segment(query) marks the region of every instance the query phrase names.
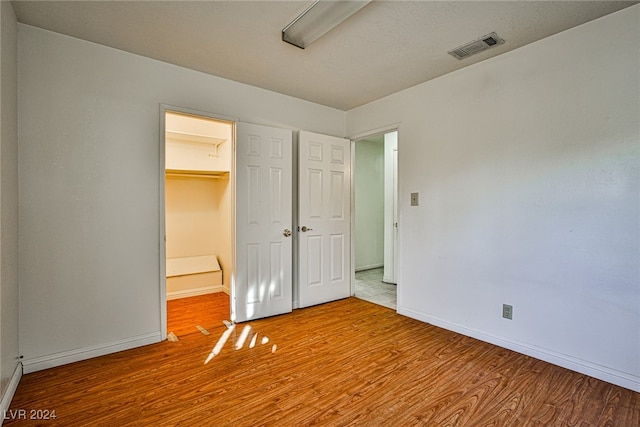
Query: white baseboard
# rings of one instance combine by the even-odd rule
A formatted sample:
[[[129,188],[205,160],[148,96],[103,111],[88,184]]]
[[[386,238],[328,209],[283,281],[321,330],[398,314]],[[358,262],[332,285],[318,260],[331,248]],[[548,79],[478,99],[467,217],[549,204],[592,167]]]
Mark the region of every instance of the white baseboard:
[[[167,300],[171,300],[190,297],[204,295],[219,292],[226,292],[222,285],[218,285],[216,286],[210,286],[191,289],[171,292],[167,292]]]
[[[433,325],[448,330],[455,332],[529,356],[580,373],[635,391],[640,393],[640,378],[629,374],[569,356],[527,344],[501,338],[475,330],[431,316],[402,307],[398,307],[398,313]]]
[[[8,413],[11,402],[14,396],[20,381],[23,374],[23,366],[21,362],[18,362],[7,388],[2,396],[0,403],[0,413],[4,415]],[[0,419],[0,427],[3,422],[5,417],[3,415]]]
[[[355,267],[355,271],[357,272],[364,271],[372,269],[384,267],[384,264],[369,264],[371,265],[359,266]]]
[[[22,362],[25,375],[34,372],[79,361],[134,348],[150,344],[161,342],[161,333],[158,331],[113,342],[54,354],[42,356],[30,359],[26,359]]]

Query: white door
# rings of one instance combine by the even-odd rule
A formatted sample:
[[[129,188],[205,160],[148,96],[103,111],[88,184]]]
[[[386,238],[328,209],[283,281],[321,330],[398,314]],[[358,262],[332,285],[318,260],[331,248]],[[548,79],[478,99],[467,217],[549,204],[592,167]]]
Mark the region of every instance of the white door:
[[[392,274],[392,283],[397,284],[397,272],[398,228],[398,182],[397,184],[398,173],[397,169],[398,165],[398,152],[396,148],[393,151],[393,239]]]
[[[398,227],[398,169],[397,130],[384,135],[385,166],[384,213],[384,266],[383,281],[387,283],[397,283],[397,249]]]
[[[348,297],[350,296],[351,240],[351,211],[350,202],[351,196],[350,159],[351,153],[350,140],[301,131],[299,135],[299,172],[298,176],[299,202],[299,306],[304,307]]]
[[[292,131],[238,122],[236,142],[236,242],[235,274],[232,280],[232,319],[237,322],[291,312],[292,305]]]

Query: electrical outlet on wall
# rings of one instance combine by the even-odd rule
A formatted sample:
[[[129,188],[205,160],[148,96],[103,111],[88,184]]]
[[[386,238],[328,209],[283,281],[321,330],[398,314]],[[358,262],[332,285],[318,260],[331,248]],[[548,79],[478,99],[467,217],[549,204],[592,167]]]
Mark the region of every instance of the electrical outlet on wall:
[[[415,192],[411,193],[411,206],[419,206],[419,194],[418,192]]]
[[[512,320],[513,314],[513,305],[503,304],[502,317],[506,319]]]

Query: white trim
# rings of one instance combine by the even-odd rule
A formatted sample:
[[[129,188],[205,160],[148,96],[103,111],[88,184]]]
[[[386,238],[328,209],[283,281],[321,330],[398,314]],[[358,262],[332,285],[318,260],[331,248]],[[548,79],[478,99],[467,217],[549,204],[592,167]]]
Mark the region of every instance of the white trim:
[[[384,267],[384,263],[375,263],[377,264],[373,264],[357,267],[353,269],[357,272],[369,270]]]
[[[615,370],[543,348],[494,336],[431,316],[402,307],[398,307],[398,313],[433,325],[451,331],[455,332],[504,348],[580,373],[635,391],[640,393],[640,378],[627,373]]]
[[[224,289],[222,285],[218,285],[216,286],[211,286],[203,287],[192,289],[178,291],[168,292],[166,296],[167,300],[172,300],[189,297],[198,296],[220,292],[224,292]]]
[[[173,110],[169,105],[161,104],[160,107],[159,132],[158,195],[158,202],[159,222],[158,226],[159,236],[159,275],[160,281],[159,285],[160,301],[160,337],[162,341],[167,338],[167,322],[166,257],[166,216],[165,185],[166,161],[165,157],[166,143],[165,128],[166,130],[166,113]]]
[[[400,128],[400,122],[396,122],[398,123],[391,124],[374,129],[358,133],[347,138],[354,142],[358,140],[364,139],[375,136],[396,131]]]
[[[355,234],[356,228],[355,190],[355,182],[356,170],[355,166],[356,156],[356,140],[351,137],[350,142],[351,157],[350,160],[350,168],[351,172],[350,177],[350,220],[352,225],[350,228],[350,271],[349,269],[350,277],[350,296],[356,296],[356,284],[355,280],[356,266],[356,238]]]
[[[160,331],[150,333],[124,339],[105,344],[87,347],[38,357],[31,359],[23,360],[24,373],[26,374],[79,361],[88,359],[138,347],[160,342],[162,340]]]
[[[23,374],[23,367],[21,362],[18,362],[6,390],[5,391],[0,402],[0,413],[4,415],[8,413],[11,402],[14,396],[20,381]],[[0,419],[0,427],[3,422],[5,417],[3,415]]]

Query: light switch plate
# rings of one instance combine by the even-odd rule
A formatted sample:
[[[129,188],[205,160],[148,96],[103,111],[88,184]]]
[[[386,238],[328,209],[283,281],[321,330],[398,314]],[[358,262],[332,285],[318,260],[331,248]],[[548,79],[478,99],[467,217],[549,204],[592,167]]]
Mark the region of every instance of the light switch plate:
[[[411,206],[419,206],[419,193],[417,192],[413,192],[415,193],[411,193]]]

